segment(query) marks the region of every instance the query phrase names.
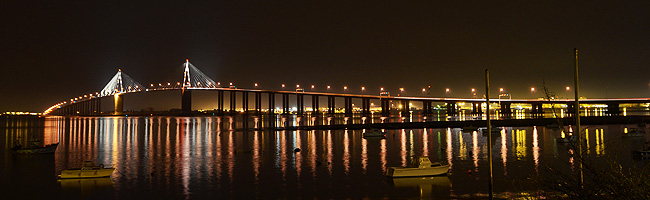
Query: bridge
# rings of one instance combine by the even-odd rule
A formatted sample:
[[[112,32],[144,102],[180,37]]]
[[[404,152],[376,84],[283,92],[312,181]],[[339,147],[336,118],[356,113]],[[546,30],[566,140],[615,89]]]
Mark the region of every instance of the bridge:
[[[293,114],[302,115],[309,113],[313,115],[324,114],[334,114],[340,109],[336,107],[336,99],[343,99],[344,103],[342,110],[347,117],[356,114],[371,115],[371,100],[380,104],[378,112],[383,116],[389,116],[391,109],[398,110],[402,116],[408,116],[411,111],[411,102],[421,103],[421,111],[423,115],[434,114],[434,104],[444,104],[446,115],[450,116],[457,115],[460,110],[460,104],[468,103],[472,105],[472,114],[480,115],[484,113],[482,108],[487,99],[473,98],[445,98],[392,96],[320,92],[306,91],[298,86],[295,91],[284,91],[236,88],[231,84],[227,87],[222,87],[220,83],[213,80],[207,76],[187,60],[183,64],[183,82],[152,85],[147,88],[124,73],[120,69],[100,92],[86,94],[55,104],[43,112],[47,115],[102,115],[101,108],[101,99],[113,97],[114,103],[114,109],[111,115],[124,115],[123,96],[128,94],[135,93],[175,90],[181,90],[181,115],[192,115],[192,91],[197,90],[215,91],[217,95],[217,114],[238,114],[237,109],[242,110],[244,114],[251,113],[255,115],[270,114]],[[568,113],[574,113],[574,99],[490,99],[490,104],[495,104],[500,106],[489,106],[493,108],[499,107],[499,115],[510,116],[513,112],[512,104],[527,104],[531,105],[530,114],[539,115],[544,113],[543,104],[564,105]],[[643,104],[650,103],[650,98],[620,98],[618,99],[583,99],[578,102],[582,104],[601,104],[607,107],[607,114],[616,115],[620,113],[620,104]],[[226,92],[230,93],[229,110],[224,109],[224,96]],[[289,98],[296,98],[295,113],[290,111]],[[319,102],[322,96],[327,98],[327,107],[321,108]],[[262,111],[262,96],[266,96],[268,109]],[[276,110],[276,102],[277,96],[281,96],[280,110]],[[305,96],[310,97],[311,101],[310,107],[305,106]],[[237,106],[237,93],[241,93],[241,107]],[[354,107],[353,100],[361,100],[361,107]],[[251,93],[254,100],[253,108],[249,109]],[[395,102],[399,105],[396,109]]]

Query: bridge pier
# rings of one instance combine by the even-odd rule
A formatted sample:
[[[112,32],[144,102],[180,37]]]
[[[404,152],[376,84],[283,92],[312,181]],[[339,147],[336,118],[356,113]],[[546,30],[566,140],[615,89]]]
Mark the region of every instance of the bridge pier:
[[[255,95],[254,94],[255,102],[255,114],[256,116],[260,116],[261,114],[261,92],[256,92],[254,93]]]
[[[501,115],[504,116],[511,116],[512,112],[511,107],[511,102],[502,102],[500,103],[501,109],[500,107]]]
[[[402,109],[401,113],[402,117],[409,116],[410,114],[410,104],[409,100],[402,100]]]
[[[347,117],[351,117],[353,113],[352,98],[350,97],[344,97],[345,109],[345,116]]]
[[[122,115],[123,113],[123,98],[121,93],[118,93],[114,95],[114,115]]]
[[[619,108],[620,105],[617,103],[608,103],[607,105],[607,109],[606,114],[615,115],[617,115],[621,113],[620,109]]]
[[[370,98],[362,98],[362,115],[364,116],[368,116],[370,113]]]
[[[481,103],[477,103],[476,102],[472,103],[473,108],[472,110],[472,114],[476,114],[481,115],[483,114]]]
[[[282,114],[290,114],[289,111],[289,99],[288,94],[282,94],[282,107],[283,111]]]
[[[249,103],[248,100],[249,92],[245,91],[243,91],[242,94],[242,102],[243,114],[246,115],[248,114],[248,107],[249,109],[248,104]],[[246,124],[245,120],[244,123],[245,124]]]
[[[234,115],[236,112],[236,91],[230,91],[230,102],[229,107],[230,105],[230,109],[229,111],[231,115]]]
[[[423,101],[423,105],[422,112],[423,115],[428,115],[433,114],[431,107],[432,103],[431,101]]]
[[[544,103],[532,103],[531,114],[536,115],[540,115],[544,114],[543,107],[542,108],[543,104]]]
[[[302,116],[304,112],[304,95],[302,94],[296,94],[297,98],[297,114],[300,116]]]
[[[330,116],[335,114],[335,97],[333,96],[328,96],[328,113]]]
[[[223,115],[224,113],[224,91],[222,90],[218,90],[217,93],[218,94],[217,97],[218,103],[217,107],[217,111],[219,115]]]
[[[182,115],[187,115],[191,114],[192,108],[192,97],[191,90],[187,89],[188,88],[183,88],[182,90],[181,109]]]
[[[456,102],[447,102],[446,109],[446,115],[449,116],[455,116],[457,113],[457,107]]]
[[[312,109],[313,107],[312,115],[317,115],[319,112],[319,97],[321,96],[317,95],[312,95]]]
[[[390,103],[389,99],[380,99],[381,105],[381,109],[382,107],[381,112],[382,116],[386,116],[385,117],[390,115]]]
[[[275,114],[275,93],[271,92],[268,93],[269,97],[269,109],[268,114],[272,116]]]

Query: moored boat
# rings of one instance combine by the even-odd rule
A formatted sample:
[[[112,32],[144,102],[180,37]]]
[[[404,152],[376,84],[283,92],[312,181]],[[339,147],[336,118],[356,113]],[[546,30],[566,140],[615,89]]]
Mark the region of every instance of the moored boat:
[[[75,169],[71,169],[63,170],[59,176],[59,178],[65,179],[72,178],[94,178],[107,177],[111,176],[115,168],[109,167],[111,168],[106,168],[101,164],[97,166],[96,167],[92,161],[84,161],[81,168]]]
[[[55,152],[57,148],[59,143],[54,143],[56,144],[52,144],[44,146],[33,146],[27,147],[25,148],[20,145],[15,145],[17,146],[12,147],[12,152],[16,154],[42,154],[53,153]]]
[[[363,137],[365,138],[370,137],[385,137],[386,133],[381,131],[382,130],[376,129],[372,129],[371,131],[367,131],[363,133]]]
[[[428,157],[416,157],[409,166],[405,167],[390,167],[387,172],[386,176],[395,178],[398,177],[412,177],[429,176],[433,176],[440,175],[448,173],[450,165],[446,164],[444,165],[438,162],[432,163]]]

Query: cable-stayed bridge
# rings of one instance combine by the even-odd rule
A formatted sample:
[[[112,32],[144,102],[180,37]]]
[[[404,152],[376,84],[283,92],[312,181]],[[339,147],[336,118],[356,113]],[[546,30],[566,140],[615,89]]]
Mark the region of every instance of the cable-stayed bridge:
[[[122,96],[134,93],[138,93],[169,90],[181,90],[181,114],[186,115],[192,114],[192,90],[202,90],[217,91],[217,114],[236,114],[240,113],[260,115],[264,113],[269,114],[293,114],[302,115],[308,112],[312,114],[333,114],[341,112],[348,116],[357,113],[364,115],[370,115],[374,112],[385,116],[390,115],[391,110],[398,110],[402,116],[409,115],[414,107],[412,103],[416,103],[422,105],[417,108],[424,115],[432,114],[439,104],[444,104],[443,111],[449,116],[457,115],[460,111],[460,105],[470,104],[472,114],[481,115],[485,106],[486,99],[474,98],[448,98],[396,96],[391,96],[384,93],[377,95],[306,91],[297,84],[296,90],[268,90],[256,89],[240,89],[230,85],[223,87],[186,60],[183,64],[183,78],[182,82],[152,85],[147,88],[130,77],[120,69],[100,92],[85,94],[56,104],[47,109],[43,114],[56,115],[122,115],[124,111]],[[530,105],[530,113],[535,115],[544,114],[544,105],[560,105],[569,113],[574,113],[574,101],[570,99],[490,99],[491,104],[497,104],[489,107],[495,108],[499,115],[509,116],[520,108],[512,108],[511,104],[525,104]],[[621,113],[620,104],[645,104],[650,103],[650,98],[621,98],[617,99],[581,99],[579,104],[600,104],[607,108],[605,114],[614,115]],[[113,97],[114,101],[114,110],[110,112],[101,112],[101,99]],[[229,92],[229,109],[224,108],[224,96],[225,92]],[[321,107],[320,98],[326,98],[327,107]],[[337,107],[336,101],[342,99],[345,105],[341,108]],[[353,104],[353,100],[361,100],[361,106]],[[289,104],[290,98],[295,98],[295,106]],[[249,108],[250,104],[249,99],[253,95],[253,107]],[[277,96],[281,96],[281,104],[276,104]],[[305,105],[305,97],[311,100],[311,104]],[[237,99],[237,93],[241,93],[241,100]],[[264,95],[267,102],[261,102]],[[263,104],[268,108],[263,110]],[[289,109],[294,106],[295,110]]]

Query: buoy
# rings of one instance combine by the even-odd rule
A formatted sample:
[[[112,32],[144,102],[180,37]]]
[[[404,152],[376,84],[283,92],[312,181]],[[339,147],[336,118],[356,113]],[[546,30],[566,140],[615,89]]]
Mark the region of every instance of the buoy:
[[[296,152],[296,153],[301,151],[301,149],[300,148],[296,148],[295,147],[294,152]]]

